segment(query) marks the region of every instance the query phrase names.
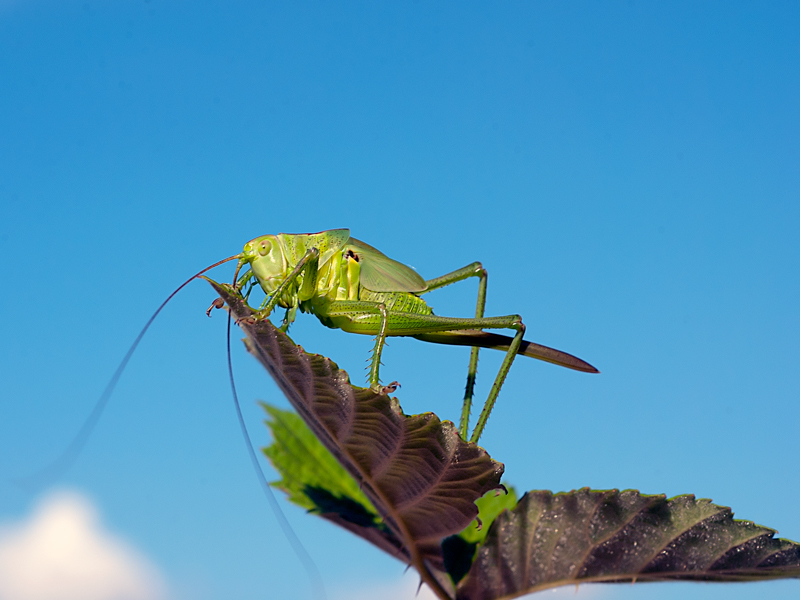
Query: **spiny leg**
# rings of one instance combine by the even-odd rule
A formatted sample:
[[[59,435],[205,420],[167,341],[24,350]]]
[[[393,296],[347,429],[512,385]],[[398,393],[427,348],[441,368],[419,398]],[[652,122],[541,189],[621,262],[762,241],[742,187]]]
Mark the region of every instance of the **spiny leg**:
[[[236,290],[241,290],[246,283],[250,282],[252,287],[253,280],[255,275],[252,269],[248,269],[235,283],[234,286]]]
[[[295,321],[298,304],[296,303],[289,308],[287,308],[281,325],[279,329],[284,333],[287,333],[290,325]]]
[[[308,289],[316,285],[317,274],[318,272],[319,250],[316,248],[310,248],[280,285],[276,289],[272,294],[265,299],[260,309],[252,314],[247,320],[254,323],[268,318],[280,299],[286,289],[295,282],[301,273],[305,272],[305,276],[301,288],[298,293],[299,299],[304,299],[301,294],[306,294]]]
[[[380,326],[375,339],[375,345],[373,349],[371,362],[368,379],[370,387],[374,392],[379,393],[382,388],[380,385],[379,373],[380,361],[382,352],[385,342],[388,320],[388,313],[385,305],[382,303],[376,307],[380,315]]]
[[[242,284],[247,286],[245,292],[243,287],[239,286],[236,288],[242,296],[243,299],[248,306],[249,306],[248,300],[250,295],[255,288],[258,284],[254,277]]]
[[[519,315],[510,315],[497,317],[465,318],[444,317],[432,314],[419,314],[387,309],[382,305],[367,301],[335,301],[328,304],[325,309],[325,317],[334,322],[344,331],[363,334],[378,334],[372,366],[376,374],[379,363],[379,353],[383,346],[383,338],[387,336],[413,336],[425,340],[425,334],[443,334],[472,329],[478,330],[489,329],[514,329],[516,334],[509,345],[506,356],[495,379],[470,441],[475,442],[479,439],[505,379],[520,348],[525,328]],[[372,370],[370,383],[374,384]]]
[[[477,443],[485,426],[503,383],[519,350],[525,331],[525,327],[518,315],[517,320],[510,326],[518,331],[517,332],[511,343],[485,403],[469,442]]]
[[[469,366],[460,422],[460,429],[462,438],[466,439],[468,429],[477,370],[479,352],[480,348],[474,345],[471,350]],[[479,319],[484,317],[488,275],[485,269],[481,268],[478,294],[476,308],[475,318]]]
[[[476,262],[451,273],[426,281],[426,292],[475,276],[480,277],[475,316],[476,320],[484,317],[488,274],[480,262]],[[461,438],[466,439],[468,434],[468,429],[475,384],[480,347],[473,346],[471,351],[464,397],[459,427]]]

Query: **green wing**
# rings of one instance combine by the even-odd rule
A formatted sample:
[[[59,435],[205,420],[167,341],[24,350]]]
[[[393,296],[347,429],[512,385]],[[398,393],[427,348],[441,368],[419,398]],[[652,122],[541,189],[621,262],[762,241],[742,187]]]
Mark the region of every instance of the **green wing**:
[[[409,267],[388,257],[375,248],[361,241],[351,237],[345,248],[345,252],[351,251],[360,264],[360,282],[365,288],[377,292],[421,292],[426,290],[425,280],[415,271]]]

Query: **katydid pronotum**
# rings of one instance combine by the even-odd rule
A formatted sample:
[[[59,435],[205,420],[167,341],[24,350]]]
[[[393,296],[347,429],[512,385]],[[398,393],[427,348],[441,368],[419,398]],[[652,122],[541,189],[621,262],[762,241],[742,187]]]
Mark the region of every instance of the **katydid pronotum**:
[[[505,350],[505,356],[469,441],[478,442],[502,386],[517,353],[580,371],[598,373],[597,369],[580,359],[564,352],[523,340],[525,327],[519,315],[484,317],[488,274],[481,264],[476,262],[440,277],[425,280],[411,268],[389,258],[373,247],[350,236],[349,229],[336,229],[317,233],[264,235],[248,242],[240,256],[234,280],[236,288],[245,291],[245,298],[257,283],[267,296],[252,320],[266,319],[278,305],[286,310],[281,329],[286,331],[295,318],[297,310],[314,314],[324,325],[348,332],[376,336],[367,380],[374,391],[382,391],[379,375],[380,358],[387,336],[410,336],[427,342],[472,346],[459,429],[462,438],[467,439],[478,358],[479,347]],[[480,278],[474,319],[436,316],[421,295],[471,277]],[[483,329],[511,329],[516,333],[511,337],[489,333]],[[248,268],[237,280],[242,267]]]

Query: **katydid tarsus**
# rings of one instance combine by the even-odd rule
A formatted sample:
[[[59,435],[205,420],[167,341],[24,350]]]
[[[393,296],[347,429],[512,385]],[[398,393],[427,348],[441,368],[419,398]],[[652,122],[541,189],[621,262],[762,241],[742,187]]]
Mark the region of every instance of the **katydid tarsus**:
[[[386,336],[410,336],[427,342],[472,346],[459,429],[462,438],[467,438],[480,347],[504,350],[506,354],[470,438],[473,443],[480,438],[504,381],[517,354],[521,354],[580,371],[596,373],[597,369],[579,358],[558,350],[523,340],[525,327],[519,315],[484,317],[488,274],[481,264],[476,262],[442,276],[425,280],[411,268],[389,258],[375,248],[350,236],[349,229],[335,229],[318,233],[264,235],[248,242],[241,254],[234,279],[236,287],[243,291],[249,285],[245,298],[257,283],[266,294],[265,300],[253,316],[253,320],[266,319],[277,306],[286,310],[281,329],[286,331],[295,318],[297,310],[314,314],[324,325],[348,332],[376,336],[367,380],[374,391],[382,391],[379,375],[380,360]],[[475,318],[455,318],[435,315],[421,295],[471,277],[479,278]],[[513,337],[490,333],[483,329],[509,329],[514,331]],[[247,269],[239,278],[241,268]]]

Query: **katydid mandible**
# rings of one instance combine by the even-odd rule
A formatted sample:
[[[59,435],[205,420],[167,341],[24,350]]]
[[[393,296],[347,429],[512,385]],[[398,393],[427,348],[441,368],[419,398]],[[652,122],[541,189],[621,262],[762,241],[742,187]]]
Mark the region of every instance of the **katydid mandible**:
[[[382,391],[379,375],[380,360],[386,337],[409,336],[427,342],[472,346],[459,429],[462,439],[467,437],[480,347],[504,350],[506,354],[469,441],[478,442],[503,384],[517,353],[583,372],[598,373],[597,369],[579,358],[558,350],[523,340],[525,327],[519,315],[484,317],[488,273],[478,261],[439,277],[425,280],[411,268],[390,258],[371,246],[350,236],[349,229],[336,229],[311,234],[282,234],[261,236],[248,242],[240,256],[234,280],[239,291],[248,286],[245,299],[257,283],[267,296],[252,318],[256,321],[266,319],[277,306],[286,309],[281,328],[285,332],[295,319],[297,310],[314,314],[324,325],[348,332],[376,336],[368,376],[369,385],[376,392]],[[480,278],[474,319],[436,316],[421,295],[471,277]],[[485,332],[484,329],[509,329],[514,331],[513,337]],[[239,278],[241,268],[247,268]]]

